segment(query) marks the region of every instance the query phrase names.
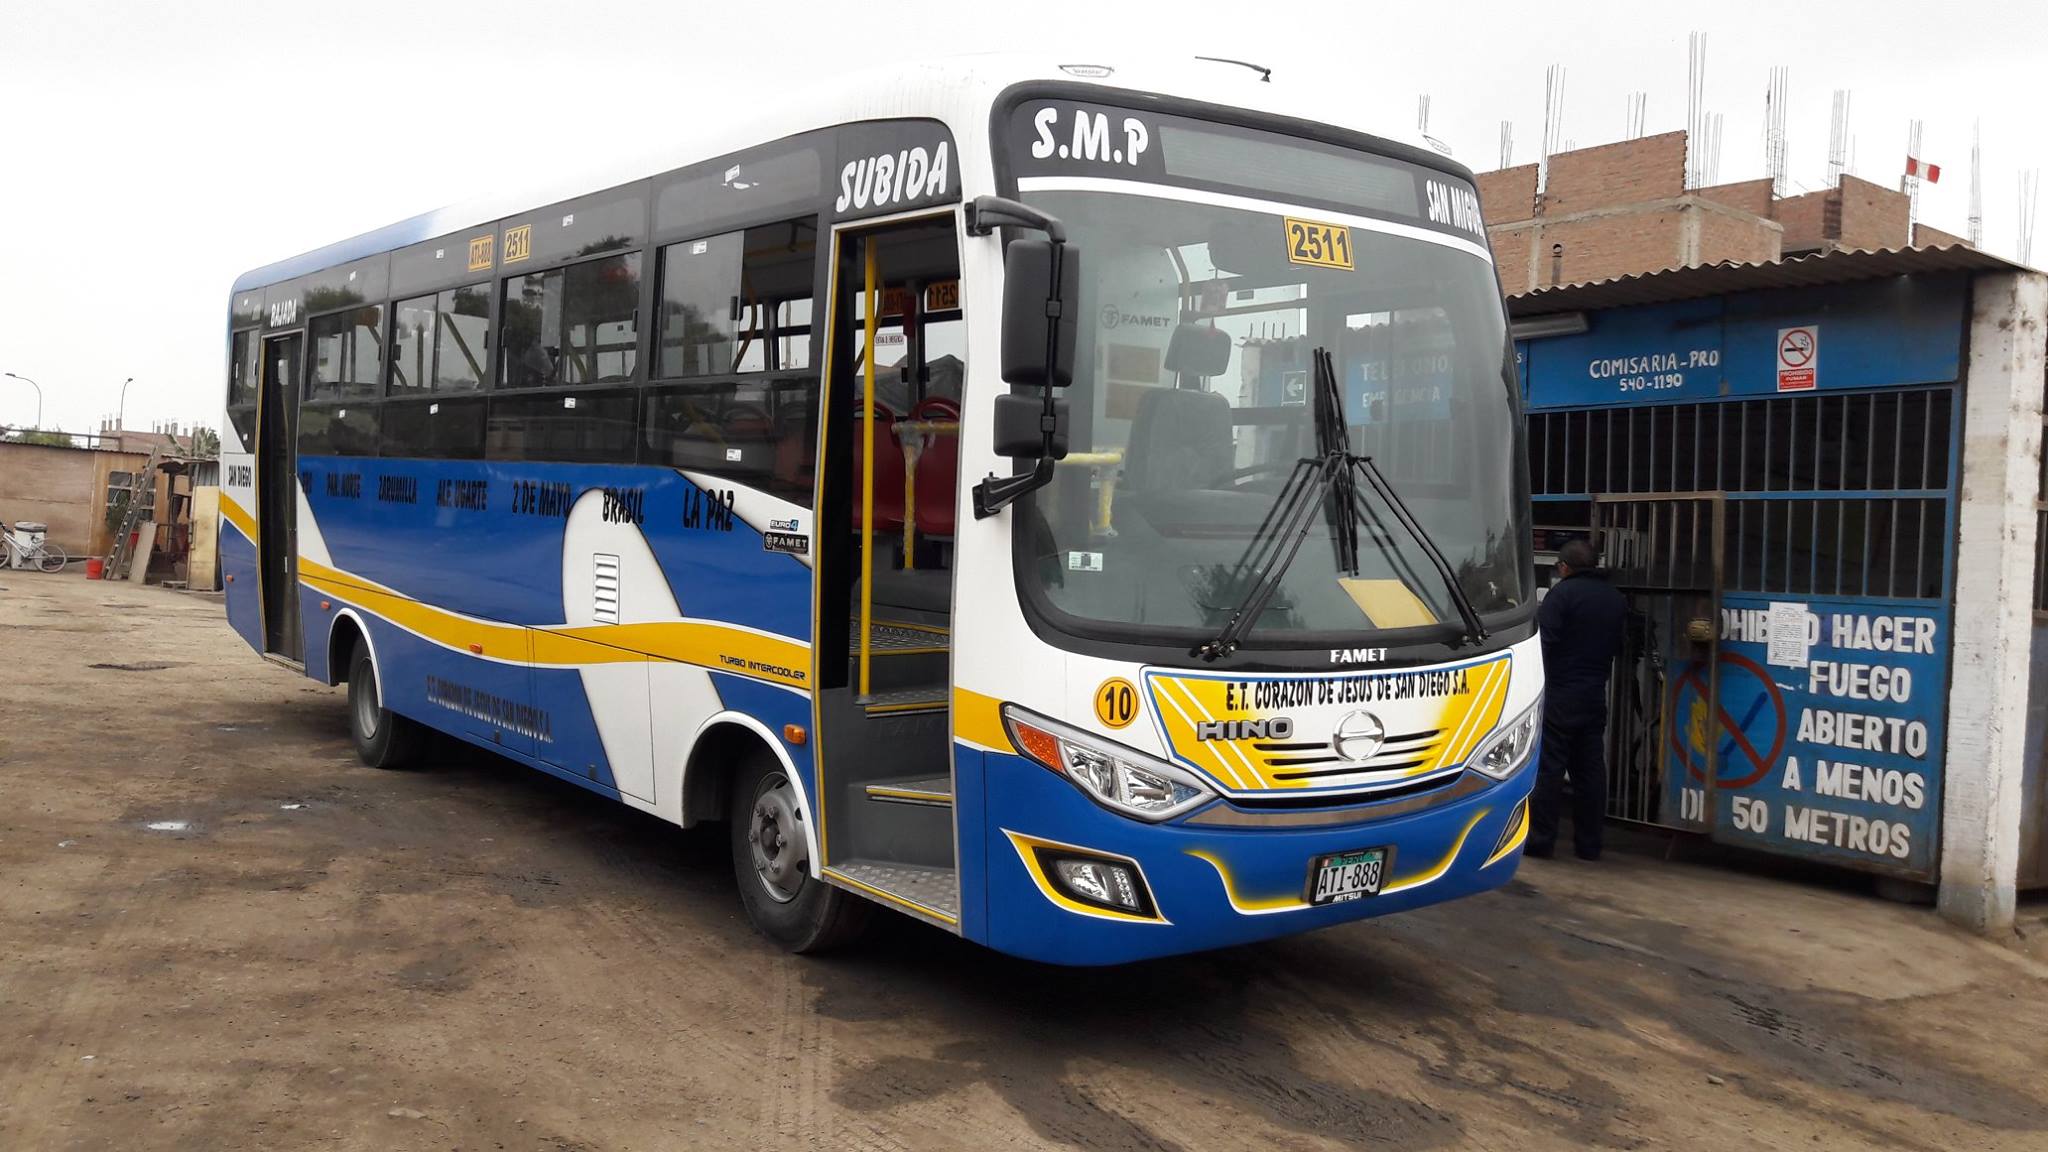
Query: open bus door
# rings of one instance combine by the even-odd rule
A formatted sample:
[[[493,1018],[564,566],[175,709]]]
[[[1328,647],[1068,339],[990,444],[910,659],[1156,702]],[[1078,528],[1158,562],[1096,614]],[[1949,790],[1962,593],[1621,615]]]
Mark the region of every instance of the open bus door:
[[[958,286],[960,267],[957,215],[951,210],[834,230],[824,456],[819,471],[814,660],[818,714],[817,779],[822,863],[825,876],[944,926],[957,928],[961,904],[956,871],[950,715],[950,650],[954,601],[952,540],[958,495],[957,450],[965,344]]]
[[[299,610],[296,556],[297,500],[296,449],[299,397],[298,374],[302,359],[303,333],[296,332],[269,337],[264,341],[262,382],[259,399],[256,458],[257,513],[259,520],[259,580],[265,651],[295,662],[303,660],[303,640]]]

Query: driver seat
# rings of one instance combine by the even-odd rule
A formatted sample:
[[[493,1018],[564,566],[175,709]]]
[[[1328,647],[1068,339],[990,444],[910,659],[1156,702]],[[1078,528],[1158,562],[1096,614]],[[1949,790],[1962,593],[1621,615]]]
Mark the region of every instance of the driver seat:
[[[1222,395],[1200,389],[1200,383],[1223,372],[1228,363],[1232,344],[1226,331],[1183,323],[1173,331],[1164,366],[1181,380],[1181,387],[1143,389],[1133,417],[1120,486],[1134,492],[1179,491],[1214,488],[1227,483],[1234,469],[1235,453],[1231,405]]]

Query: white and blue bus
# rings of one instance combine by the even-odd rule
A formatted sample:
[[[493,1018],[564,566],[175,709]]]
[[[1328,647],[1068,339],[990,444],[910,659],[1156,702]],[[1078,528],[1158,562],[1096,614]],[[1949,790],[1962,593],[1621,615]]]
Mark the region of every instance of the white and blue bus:
[[[1010,953],[1066,964],[1106,964],[1278,936],[1462,897],[1506,883],[1521,856],[1542,696],[1520,408],[1505,318],[1470,173],[1429,148],[1329,123],[1326,109],[1234,64],[1044,66],[985,60],[841,81],[770,113],[737,108],[716,134],[683,134],[663,162],[471,207],[433,212],[247,273],[231,296],[221,550],[229,621],[257,652],[346,692],[356,750],[373,767],[413,762],[433,729],[684,826],[726,821],[745,908],[766,937],[799,952],[842,942],[877,903]]]

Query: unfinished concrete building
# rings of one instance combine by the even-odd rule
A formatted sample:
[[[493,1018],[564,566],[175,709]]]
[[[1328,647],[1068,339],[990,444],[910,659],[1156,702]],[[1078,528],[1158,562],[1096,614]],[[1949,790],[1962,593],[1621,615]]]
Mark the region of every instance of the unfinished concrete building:
[[[1548,287],[1699,265],[1770,262],[1795,254],[1841,250],[1876,250],[1966,243],[1962,238],[1912,223],[1906,194],[1845,174],[1837,187],[1786,197],[1775,196],[1768,178],[1690,189],[1686,187],[1687,133],[1676,131],[1552,155],[1541,192],[1538,164],[1527,164],[1480,174],[1476,178],[1502,284],[1509,296]]]

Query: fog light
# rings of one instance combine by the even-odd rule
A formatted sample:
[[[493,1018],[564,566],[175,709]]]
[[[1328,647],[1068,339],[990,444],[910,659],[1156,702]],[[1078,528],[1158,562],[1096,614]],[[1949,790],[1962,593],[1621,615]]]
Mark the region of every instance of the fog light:
[[[1063,886],[1085,899],[1122,908],[1134,912],[1140,908],[1136,887],[1128,869],[1118,865],[1097,861],[1063,859],[1055,862],[1055,872]]]

